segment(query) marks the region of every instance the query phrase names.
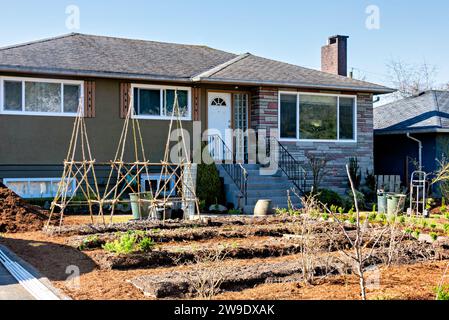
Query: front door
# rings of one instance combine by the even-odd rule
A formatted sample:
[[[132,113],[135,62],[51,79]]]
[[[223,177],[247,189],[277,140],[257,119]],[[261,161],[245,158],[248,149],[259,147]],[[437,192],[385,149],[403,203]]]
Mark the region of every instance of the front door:
[[[221,160],[232,160],[233,141],[232,132],[231,109],[232,100],[230,93],[208,92],[208,119],[209,141],[210,151],[214,159],[218,161]]]

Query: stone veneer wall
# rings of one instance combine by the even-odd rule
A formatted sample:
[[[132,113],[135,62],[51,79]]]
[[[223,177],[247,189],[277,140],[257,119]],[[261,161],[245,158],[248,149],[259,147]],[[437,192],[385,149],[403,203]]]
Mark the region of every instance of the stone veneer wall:
[[[330,189],[342,194],[348,189],[348,181],[345,167],[351,157],[357,157],[364,177],[366,170],[372,172],[374,167],[373,150],[373,98],[372,94],[359,93],[357,96],[357,143],[343,142],[282,142],[292,155],[303,164],[304,167],[307,171],[307,161],[306,154],[310,153],[320,155],[324,155],[332,159],[329,165],[329,172],[323,180],[321,187]],[[251,121],[251,127],[256,130],[265,129],[278,129],[278,89],[268,88],[256,88],[252,94]],[[312,184],[308,181],[308,188]],[[310,176],[309,169],[307,174]]]

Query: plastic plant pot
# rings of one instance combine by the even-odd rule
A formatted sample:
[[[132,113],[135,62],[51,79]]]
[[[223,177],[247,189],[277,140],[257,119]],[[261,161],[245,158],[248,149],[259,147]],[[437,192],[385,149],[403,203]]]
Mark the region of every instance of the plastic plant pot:
[[[405,200],[406,196],[401,194],[388,194],[387,197],[387,214],[390,215],[395,215],[403,213],[405,206]]]
[[[150,204],[147,202],[140,202],[140,200],[151,200],[152,196],[151,192],[147,192],[145,193],[135,193],[129,194],[130,198],[132,214],[133,216],[133,220],[140,220],[148,218],[150,211],[150,207],[149,209]]]
[[[384,192],[378,192],[377,196],[378,208],[378,213],[381,214],[386,214],[387,212],[387,194]]]

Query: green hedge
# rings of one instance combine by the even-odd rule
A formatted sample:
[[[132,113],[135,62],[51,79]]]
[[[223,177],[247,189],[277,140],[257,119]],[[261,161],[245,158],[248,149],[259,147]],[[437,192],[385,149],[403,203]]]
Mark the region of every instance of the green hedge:
[[[215,164],[199,164],[198,167],[197,190],[197,196],[200,201],[204,201],[206,206],[208,207],[215,204],[224,204],[225,200],[222,182]]]

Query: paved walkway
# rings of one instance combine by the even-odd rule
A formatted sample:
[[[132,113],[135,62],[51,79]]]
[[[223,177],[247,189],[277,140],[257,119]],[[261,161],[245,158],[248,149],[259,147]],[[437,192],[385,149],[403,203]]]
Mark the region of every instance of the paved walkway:
[[[8,271],[3,265],[4,264],[0,263],[0,300],[35,300],[34,297],[29,294],[15,279]]]

